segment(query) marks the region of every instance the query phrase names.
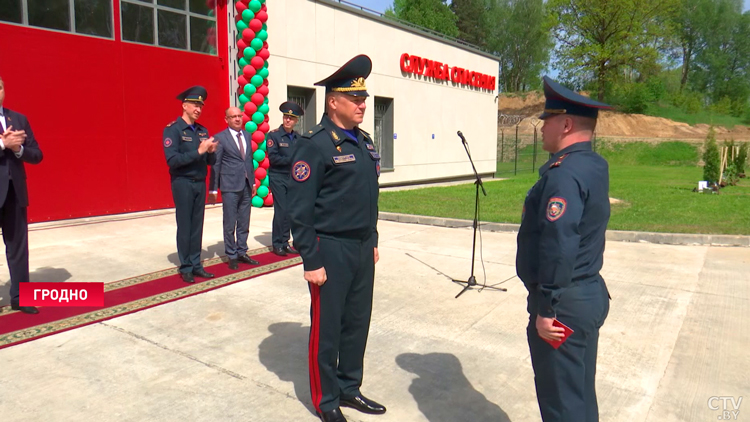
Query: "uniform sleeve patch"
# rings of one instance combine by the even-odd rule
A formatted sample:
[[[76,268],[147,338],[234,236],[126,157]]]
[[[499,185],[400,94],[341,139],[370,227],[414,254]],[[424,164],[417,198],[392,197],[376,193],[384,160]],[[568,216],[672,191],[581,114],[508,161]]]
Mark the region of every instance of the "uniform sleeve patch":
[[[170,147],[173,143],[171,139],[169,138],[165,138],[164,141],[164,146],[166,147]]]
[[[292,175],[295,180],[299,182],[303,182],[307,180],[311,174],[311,170],[309,164],[304,161],[297,161],[292,168]]]
[[[567,203],[565,199],[560,197],[554,197],[549,200],[547,207],[547,219],[552,222],[557,220],[566,212]]]
[[[275,142],[271,139],[268,139],[267,142],[267,147],[273,147],[274,143]]]

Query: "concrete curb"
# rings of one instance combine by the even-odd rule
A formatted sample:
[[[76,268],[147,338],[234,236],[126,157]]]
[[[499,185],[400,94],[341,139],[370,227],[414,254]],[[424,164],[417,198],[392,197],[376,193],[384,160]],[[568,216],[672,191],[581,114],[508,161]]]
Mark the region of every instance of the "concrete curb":
[[[608,230],[606,235],[608,241],[636,242],[673,245],[697,245],[720,246],[750,247],[750,236],[733,235],[664,233]],[[388,221],[453,228],[472,227],[472,221],[467,220],[383,212],[379,212],[379,219]],[[519,224],[480,222],[481,229],[495,232],[518,232]]]

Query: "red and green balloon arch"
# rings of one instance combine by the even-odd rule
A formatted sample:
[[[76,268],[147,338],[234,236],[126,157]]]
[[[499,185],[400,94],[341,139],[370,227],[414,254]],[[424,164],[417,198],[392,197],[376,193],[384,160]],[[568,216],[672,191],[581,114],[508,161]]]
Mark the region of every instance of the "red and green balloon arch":
[[[270,191],[268,171],[269,161],[266,155],[266,147],[265,136],[269,132],[268,77],[268,63],[269,53],[267,41],[267,23],[268,16],[265,0],[240,0],[235,5],[237,13],[236,17],[238,57],[238,69],[239,95],[240,108],[243,112],[243,123],[247,131],[252,134],[251,141],[253,158],[256,194],[252,199],[252,205],[256,207],[269,206],[273,205],[273,196]]]

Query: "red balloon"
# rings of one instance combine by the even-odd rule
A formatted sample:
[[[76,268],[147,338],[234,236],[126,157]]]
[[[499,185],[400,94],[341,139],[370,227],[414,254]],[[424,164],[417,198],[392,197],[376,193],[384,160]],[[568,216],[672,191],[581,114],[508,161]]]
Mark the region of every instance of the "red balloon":
[[[257,188],[261,186],[261,180],[260,180],[256,178],[255,181],[254,187],[255,186]]]
[[[268,123],[265,122],[260,125],[259,124],[258,131],[259,131],[265,134],[266,132],[267,134],[270,129],[270,125],[269,127]]]
[[[246,43],[244,39],[241,39],[237,41],[237,45],[239,52],[239,54],[243,54],[244,50],[248,47],[248,43]]]
[[[249,22],[248,27],[251,29],[256,33],[262,29],[262,23],[260,20],[256,19],[253,19]]]
[[[264,60],[260,57],[256,55],[256,56],[251,59],[250,64],[258,70],[262,68],[264,64]]]
[[[250,65],[246,65],[243,69],[243,74],[248,81],[253,76],[257,73],[256,69]]]
[[[267,173],[266,169],[262,168],[263,167],[258,167],[255,171],[255,177],[262,180],[263,179],[266,177]]]
[[[263,161],[259,164],[259,166],[265,169],[268,169],[270,162],[269,163],[268,157],[265,157]]]
[[[207,35],[206,39],[209,45],[213,47],[216,47],[217,45],[216,40],[216,36],[214,35]]]
[[[265,133],[260,130],[256,130],[252,135],[252,140],[257,143],[263,142],[265,139]]]
[[[263,12],[267,12],[267,7],[265,3],[263,3],[260,10],[265,11]]]
[[[256,36],[255,32],[248,28],[242,31],[242,38],[248,45]]]
[[[258,87],[256,92],[259,93],[265,97],[268,96],[269,92],[269,90],[268,86],[264,85],[260,85],[262,86]]]
[[[258,105],[254,103],[251,98],[251,101],[247,102],[244,107],[244,111],[247,116],[251,116],[257,111],[258,107]],[[258,94],[254,94],[253,97],[256,95]]]
[[[242,126],[244,127],[246,123],[250,121],[251,120],[249,116],[248,115],[243,113],[242,118]]]
[[[207,8],[212,9],[214,9],[216,4],[216,0],[207,0],[206,3]]]
[[[253,105],[259,106],[264,103],[264,99],[263,95],[260,94],[256,92],[256,93],[251,96],[251,102],[255,104]]]
[[[264,48],[268,49],[268,45],[267,41],[264,41],[263,44],[262,48]]]
[[[235,5],[235,7],[237,11],[237,16],[241,19],[242,12],[245,12],[243,11],[248,9],[247,3],[249,2],[238,1]]]
[[[268,48],[263,48],[257,52],[257,56],[261,57],[263,60],[267,60],[270,56],[270,52],[269,52]]]
[[[255,152],[258,148],[258,144],[255,142],[251,140],[251,148],[252,152]]]
[[[238,84],[241,86],[239,87],[244,87],[248,82],[247,77],[246,79],[244,75],[238,77]]]
[[[269,85],[268,79],[264,79],[264,81],[262,85],[267,86]]]
[[[269,117],[267,114],[264,119],[264,123],[268,123],[269,121]]]
[[[273,197],[272,193],[268,192],[270,193],[264,199],[264,206],[272,206],[273,204]]]
[[[260,22],[264,23],[267,21],[268,17],[268,15],[266,11],[262,9],[255,15],[255,19],[259,20]]]

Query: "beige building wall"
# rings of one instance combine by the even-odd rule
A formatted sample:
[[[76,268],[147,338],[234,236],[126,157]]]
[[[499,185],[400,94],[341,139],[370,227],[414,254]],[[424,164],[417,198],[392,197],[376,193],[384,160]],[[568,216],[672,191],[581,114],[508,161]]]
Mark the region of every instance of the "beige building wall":
[[[496,168],[497,120],[496,89],[491,91],[403,73],[400,67],[401,54],[406,53],[492,76],[497,76],[498,64],[493,58],[390,25],[339,6],[307,0],[276,0],[268,3],[269,85],[270,124],[273,129],[282,123],[278,105],[287,99],[287,86],[314,88],[313,84],[329,75],[356,54],[367,54],[373,61],[372,73],[367,80],[368,91],[371,95],[362,128],[370,134],[374,133],[374,96],[393,98],[394,111],[393,170],[381,172],[380,184],[399,184],[472,175],[472,170],[461,142],[456,133],[460,129],[468,141],[478,171],[485,174],[494,173]],[[317,87],[315,121],[319,121],[324,109],[324,87]]]

